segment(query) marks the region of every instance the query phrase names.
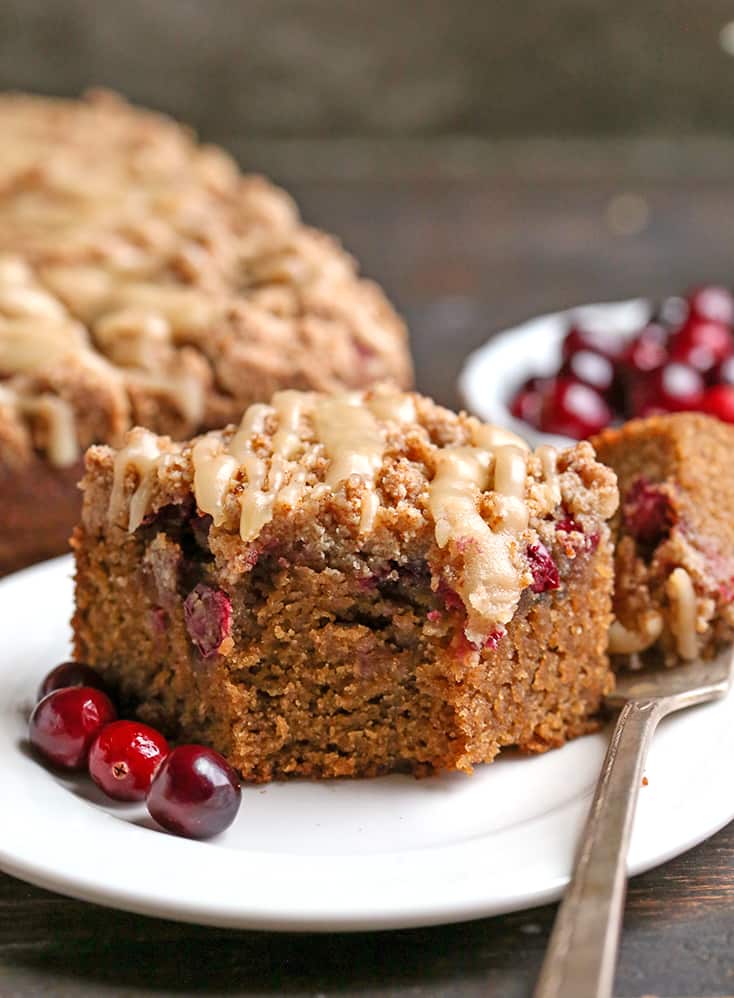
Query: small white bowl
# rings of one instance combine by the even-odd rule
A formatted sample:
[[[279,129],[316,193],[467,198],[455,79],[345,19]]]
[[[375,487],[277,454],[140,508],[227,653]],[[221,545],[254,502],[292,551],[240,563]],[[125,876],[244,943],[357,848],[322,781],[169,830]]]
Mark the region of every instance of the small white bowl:
[[[566,446],[573,441],[565,437],[544,433],[515,418],[510,411],[510,403],[517,388],[532,376],[550,376],[556,373],[561,363],[561,343],[571,323],[577,322],[586,328],[613,333],[629,339],[644,326],[652,314],[652,303],[645,298],[618,302],[583,305],[559,312],[539,316],[494,336],[483,346],[469,355],[459,376],[458,386],[461,397],[469,410],[484,421],[509,428],[524,438],[533,446],[550,443],[555,446]]]

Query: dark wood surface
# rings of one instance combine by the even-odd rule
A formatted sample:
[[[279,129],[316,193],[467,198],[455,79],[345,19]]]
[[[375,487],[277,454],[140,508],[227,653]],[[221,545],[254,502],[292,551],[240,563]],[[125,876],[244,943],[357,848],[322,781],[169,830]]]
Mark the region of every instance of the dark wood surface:
[[[664,146],[610,150],[610,155],[522,144],[500,153],[474,153],[446,178],[440,164],[457,161],[450,149],[419,150],[406,176],[405,159],[358,179],[339,180],[348,150],[319,152],[323,181],[296,157],[271,157],[277,172],[295,188],[308,218],[340,234],[372,274],[386,285],[411,322],[419,386],[450,405],[456,402],[455,377],[464,356],[494,330],[539,311],[581,302],[679,290],[704,278],[732,282],[734,266],[734,190],[720,158],[706,156],[704,148],[676,149],[674,162],[692,167],[675,169]],[[221,931],[144,918],[67,900],[0,874],[0,994],[4,996],[178,995],[399,996],[525,996],[531,993],[554,914],[554,906],[461,925],[387,933],[310,936]],[[631,882],[616,989],[618,995],[716,996],[734,994],[734,828],[733,824],[691,852]],[[642,198],[649,219],[632,225],[619,223],[620,194]],[[53,828],[49,828],[49,851],[54,849]]]
[[[286,0],[124,0],[1,0],[0,5],[0,86],[72,94],[94,83],[116,88],[137,100],[178,114],[211,136],[385,136],[462,134],[523,137],[529,135],[730,134],[734,61],[719,42],[721,30],[734,16],[731,0],[525,0],[520,4],[499,0]]]

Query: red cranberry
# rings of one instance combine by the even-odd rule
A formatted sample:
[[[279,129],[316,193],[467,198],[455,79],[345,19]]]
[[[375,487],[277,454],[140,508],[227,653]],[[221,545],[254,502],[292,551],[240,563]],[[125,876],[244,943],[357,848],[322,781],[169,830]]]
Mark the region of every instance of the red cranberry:
[[[610,423],[612,416],[611,409],[599,393],[587,385],[567,377],[557,379],[544,403],[539,427],[546,432],[564,435],[577,439],[582,439],[597,432]]]
[[[82,686],[54,690],[36,704],[29,721],[29,737],[32,744],[45,759],[59,767],[72,770],[84,768],[91,743],[103,727],[116,719],[116,712],[112,703],[105,693],[92,687]]]
[[[240,804],[241,790],[237,775],[222,756],[213,750],[199,745],[182,745],[172,750],[160,765],[153,778],[147,797],[147,807],[152,817],[167,830],[191,838],[204,839],[220,833],[234,821]]]
[[[624,362],[634,373],[645,374],[663,366],[668,358],[667,345],[667,331],[659,324],[651,323],[642,330],[626,348],[624,356]]]
[[[217,653],[224,640],[230,635],[231,629],[232,606],[228,595],[222,590],[199,583],[186,598],[184,602],[184,615],[187,632],[203,657],[208,657]]]
[[[729,328],[721,323],[691,317],[685,325],[674,336],[671,348],[671,358],[691,366],[704,373],[711,370],[720,362],[734,352],[734,342]]]
[[[707,388],[701,406],[702,411],[725,422],[734,423],[734,386],[730,384],[721,384]]]
[[[38,701],[53,691],[61,688],[85,686],[92,687],[108,694],[108,687],[97,671],[90,666],[82,663],[72,662],[64,662],[50,671],[40,685],[37,695]]]
[[[581,350],[574,353],[565,361],[559,373],[561,377],[568,376],[593,388],[605,397],[611,396],[615,379],[615,369],[613,363],[604,355],[590,351]]]
[[[500,642],[506,633],[505,629],[500,627],[491,631],[484,641],[483,646],[484,649],[493,650],[497,648]]]
[[[562,345],[562,351],[563,361],[567,360],[574,354],[581,351],[590,351],[601,355],[610,360],[614,360],[620,356],[624,348],[624,341],[622,337],[613,333],[606,333],[582,328],[578,326],[572,326],[566,335]]]
[[[734,322],[734,298],[727,288],[714,285],[707,285],[694,290],[688,297],[688,302],[691,314],[703,319],[730,325]]]
[[[532,592],[541,593],[559,588],[560,580],[558,569],[547,549],[540,541],[528,547],[526,552],[533,579],[531,586]]]
[[[510,404],[510,410],[514,417],[536,427],[539,420],[543,397],[549,383],[549,379],[534,377],[525,381],[516,392]]]
[[[556,523],[556,529],[559,533],[568,534],[581,535],[581,539],[580,543],[583,550],[589,552],[594,551],[598,546],[601,537],[597,531],[590,534],[585,534],[583,527],[570,515]]]
[[[131,801],[143,800],[149,788],[156,769],[169,750],[167,741],[158,731],[144,724],[132,721],[120,720],[107,725],[96,737],[89,750],[88,765],[90,775],[96,784],[110,797],[118,800]]]
[[[662,300],[660,304],[655,317],[655,321],[670,329],[679,327],[685,320],[689,313],[689,306],[685,299],[678,296],[672,296]]]
[[[710,373],[710,383],[717,384],[734,385],[734,356],[729,356],[720,362]]]
[[[657,486],[650,483],[643,477],[633,483],[624,498],[622,509],[622,518],[627,532],[641,543],[656,545],[668,535],[674,522],[674,513],[669,496]]]
[[[671,362],[638,382],[632,389],[632,404],[634,416],[645,416],[668,412],[695,410],[699,408],[703,398],[704,384],[702,376],[698,371],[681,363]]]

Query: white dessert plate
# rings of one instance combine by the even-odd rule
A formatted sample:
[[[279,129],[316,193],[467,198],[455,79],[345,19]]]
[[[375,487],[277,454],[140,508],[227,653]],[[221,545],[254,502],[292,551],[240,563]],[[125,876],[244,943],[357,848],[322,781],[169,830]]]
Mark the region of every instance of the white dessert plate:
[[[509,408],[514,392],[531,376],[550,376],[556,373],[561,363],[561,343],[571,323],[578,321],[583,327],[616,334],[628,339],[641,329],[651,315],[652,303],[644,298],[619,302],[583,305],[559,312],[537,316],[517,326],[497,333],[484,345],[469,355],[460,374],[458,384],[460,394],[467,408],[484,421],[512,429],[534,446],[547,443],[562,447],[575,442],[568,438],[544,433],[515,418]]]
[[[473,777],[455,774],[418,781],[402,776],[360,781],[295,782],[245,788],[237,822],[219,838],[201,844],[156,831],[141,805],[113,805],[84,777],[70,779],[48,771],[33,758],[25,739],[27,718],[38,684],[47,670],[68,656],[72,595],[70,558],[39,565],[0,582],[4,651],[0,665],[0,752],[2,759],[3,816],[0,825],[0,866],[9,873],[47,888],[93,902],[155,916],[222,926],[276,930],[356,930],[407,927],[459,921],[526,908],[558,898],[568,880],[575,844],[588,806],[609,733],[588,736],[540,757],[523,757],[509,753],[490,766],[478,767]],[[734,747],[734,696],[666,719],[654,738],[635,826],[630,859],[630,871],[636,874],[683,852],[734,818],[734,783],[730,777]]]

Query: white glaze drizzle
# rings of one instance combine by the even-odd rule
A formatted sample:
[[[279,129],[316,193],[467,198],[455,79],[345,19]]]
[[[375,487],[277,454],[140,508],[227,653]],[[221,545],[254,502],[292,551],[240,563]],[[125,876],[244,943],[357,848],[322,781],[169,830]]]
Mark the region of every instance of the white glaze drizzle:
[[[683,567],[677,567],[671,573],[666,582],[665,589],[671,603],[671,630],[676,640],[677,649],[681,658],[688,660],[695,658],[698,652],[698,646],[696,626],[697,612],[695,591],[688,572]]]
[[[214,525],[219,526],[224,520],[224,498],[232,478],[238,467],[236,459],[231,455],[223,451],[221,441],[217,436],[208,435],[199,439],[192,448],[192,461],[194,472],[194,491],[198,507],[203,512],[212,516]]]
[[[536,450],[536,455],[540,459],[543,477],[543,481],[540,488],[545,505],[549,508],[553,508],[561,503],[561,493],[559,477],[557,467],[558,454],[555,448],[549,445],[541,445]]]
[[[47,428],[47,451],[50,462],[57,467],[67,467],[73,465],[80,457],[80,447],[77,438],[74,411],[69,402],[57,396],[45,394],[36,399],[21,399],[19,403],[21,410],[39,415],[45,420]]]
[[[609,653],[614,654],[633,654],[641,652],[647,649],[660,637],[663,627],[663,617],[655,611],[651,611],[645,615],[638,630],[632,630],[626,627],[618,620],[613,620],[609,629]]]
[[[513,616],[522,591],[520,573],[514,560],[515,534],[509,531],[494,532],[480,513],[478,507],[479,497],[489,486],[491,451],[469,446],[445,448],[436,455],[436,470],[429,487],[429,509],[433,518],[436,542],[441,549],[451,545],[454,551],[463,557],[463,571],[455,586],[467,610],[466,634],[469,640],[481,644],[489,625],[505,625]]]
[[[78,442],[73,408],[68,401],[57,396],[46,394],[39,396],[24,395],[11,387],[0,385],[0,403],[8,406],[29,417],[32,421],[39,416],[45,425],[46,449],[49,461],[54,467],[69,467],[79,459],[81,449]]]
[[[138,528],[146,515],[152,494],[158,463],[161,453],[158,439],[153,433],[140,427],[136,427],[128,434],[127,443],[117,452],[114,463],[113,482],[108,513],[109,519],[115,521],[125,505],[125,481],[130,468],[136,470],[138,481],[129,501],[128,531],[133,532]]]

